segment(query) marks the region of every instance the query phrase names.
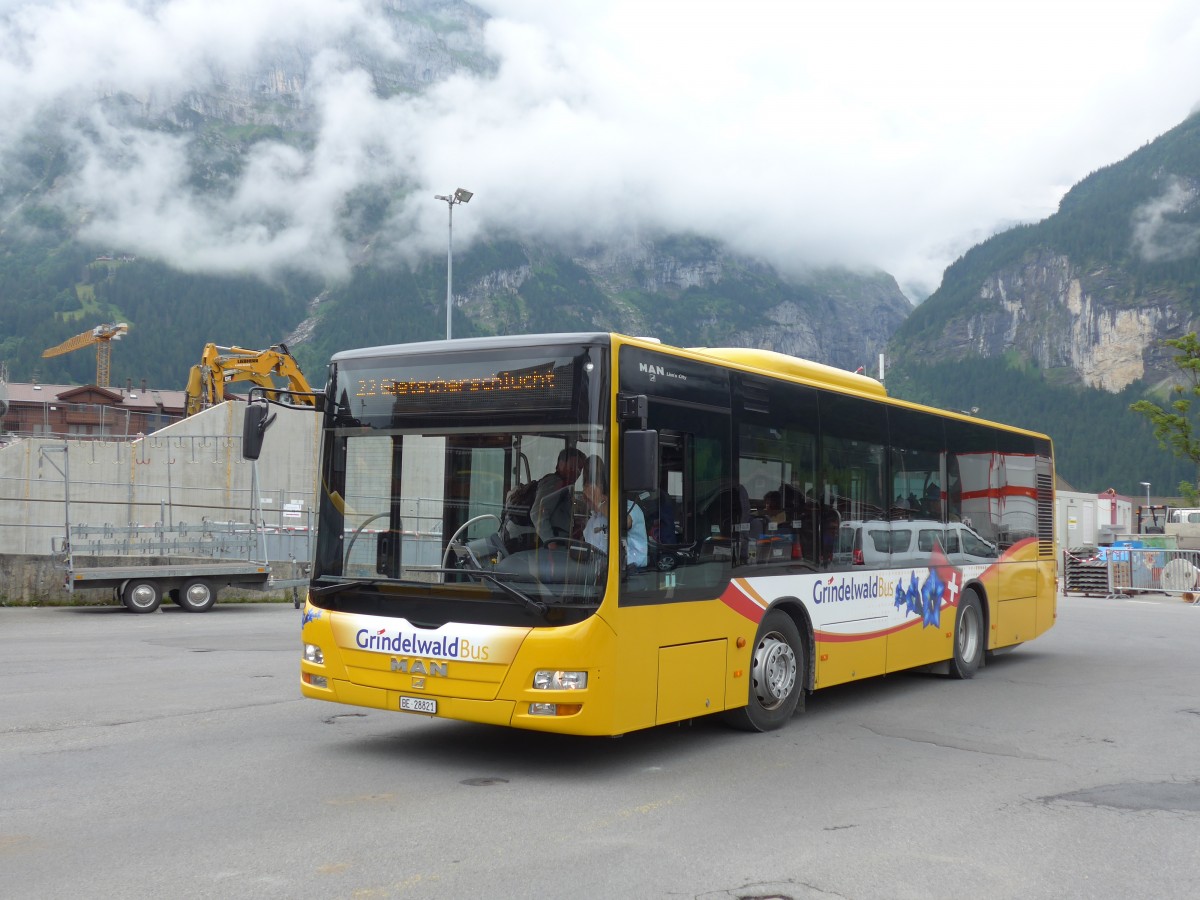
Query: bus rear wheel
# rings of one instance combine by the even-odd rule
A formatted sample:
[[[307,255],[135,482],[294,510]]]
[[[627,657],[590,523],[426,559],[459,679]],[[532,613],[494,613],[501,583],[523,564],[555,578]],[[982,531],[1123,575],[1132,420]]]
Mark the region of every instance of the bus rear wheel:
[[[727,711],[724,716],[726,724],[741,730],[761,732],[777,729],[786,723],[794,713],[802,696],[805,667],[803,644],[797,626],[788,615],[778,610],[771,610],[760,623],[753,650],[750,667],[749,703],[744,707]]]
[[[963,593],[957,608],[954,644],[954,653],[949,670],[952,677],[959,679],[967,679],[972,678],[982,664],[985,648],[984,622],[980,598],[976,592],[968,589]]]

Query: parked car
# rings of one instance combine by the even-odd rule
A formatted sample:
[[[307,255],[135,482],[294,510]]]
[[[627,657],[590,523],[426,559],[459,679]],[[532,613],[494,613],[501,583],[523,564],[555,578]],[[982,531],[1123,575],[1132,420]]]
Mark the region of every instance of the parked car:
[[[996,545],[981,536],[964,522],[941,523],[931,520],[862,521],[848,520],[841,523],[832,563],[838,567],[863,566],[877,568],[896,568],[927,565],[934,549],[939,545],[951,565],[985,564],[996,561],[1000,554]]]

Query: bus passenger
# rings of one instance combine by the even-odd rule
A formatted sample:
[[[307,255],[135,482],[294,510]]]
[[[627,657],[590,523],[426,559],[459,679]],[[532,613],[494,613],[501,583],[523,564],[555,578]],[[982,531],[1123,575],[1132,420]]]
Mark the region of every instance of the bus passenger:
[[[583,529],[583,539],[604,553],[609,552],[608,530],[609,506],[607,475],[604,462],[593,456],[583,471],[583,493],[592,512]],[[630,569],[644,569],[648,561],[648,540],[644,514],[639,506],[631,500],[627,500],[625,520],[627,565]]]
[[[559,452],[555,470],[539,479],[531,510],[531,516],[537,537],[544,546],[559,540],[571,539],[574,522],[574,501],[572,489],[585,465],[585,454],[577,448],[568,447]]]

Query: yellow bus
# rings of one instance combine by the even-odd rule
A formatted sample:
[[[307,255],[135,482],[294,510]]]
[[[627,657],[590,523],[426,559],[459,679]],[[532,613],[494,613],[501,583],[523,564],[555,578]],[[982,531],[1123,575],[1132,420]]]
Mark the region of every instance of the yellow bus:
[[[619,334],[585,333],[437,341],[346,351],[333,356],[323,399],[318,535],[302,629],[301,690],[305,697],[411,714],[583,735],[613,735],[715,713],[747,731],[778,729],[820,688],[920,666],[969,679],[991,653],[1028,641],[1050,628],[1056,617],[1053,444],[1043,435],[890,398],[879,381],[777,353],[747,349],[682,349]],[[247,409],[245,454],[255,458],[267,422],[266,401],[256,399]]]

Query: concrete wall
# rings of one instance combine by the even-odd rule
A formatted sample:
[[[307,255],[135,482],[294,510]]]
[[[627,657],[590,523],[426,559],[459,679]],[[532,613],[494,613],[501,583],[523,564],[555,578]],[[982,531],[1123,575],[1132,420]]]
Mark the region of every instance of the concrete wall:
[[[155,433],[131,440],[20,439],[0,449],[0,556],[51,559],[64,545],[68,516],[71,526],[195,525],[205,521],[250,523],[253,498],[260,504],[259,524],[281,527],[310,525],[315,500],[319,441],[319,417],[311,411],[273,407],[278,417],[267,433],[261,458],[254,464],[241,458],[242,402],[227,401]],[[54,595],[62,581],[62,571],[49,572],[42,561],[32,561],[3,570],[0,598],[20,597],[25,603]]]
[[[198,523],[203,520],[249,522],[254,464],[241,459],[241,402],[228,401],[158,432],[128,442],[34,438],[20,440],[0,449],[0,553],[50,554],[53,540],[64,536],[68,505],[71,524],[113,525]],[[318,447],[318,417],[310,411],[279,409],[277,420],[270,429],[257,468],[257,493],[262,502],[262,519],[268,524],[292,524],[284,515],[284,505],[300,505],[302,511],[310,510],[314,501]]]

